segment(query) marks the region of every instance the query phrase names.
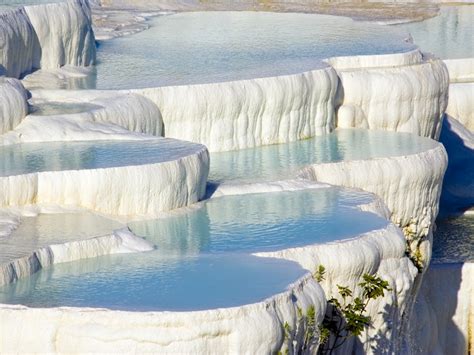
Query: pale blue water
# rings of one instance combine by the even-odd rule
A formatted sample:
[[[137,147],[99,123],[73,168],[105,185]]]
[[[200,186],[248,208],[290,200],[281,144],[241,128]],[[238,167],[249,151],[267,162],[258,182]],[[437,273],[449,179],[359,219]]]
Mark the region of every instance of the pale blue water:
[[[438,16],[421,22],[397,25],[395,27],[411,33],[415,43],[424,51],[430,52],[444,59],[450,59],[474,57],[474,41],[473,37],[474,31],[474,5],[451,6],[441,6],[440,12]]]
[[[138,88],[229,81],[296,73],[321,67],[321,60],[332,56],[370,54],[382,54],[407,51],[413,49],[414,45],[404,42],[408,34],[395,28],[369,23],[357,22],[352,19],[325,15],[281,13],[247,12],[193,12],[158,17],[149,21],[152,27],[144,32],[100,43],[97,54],[98,58],[97,75],[88,86],[104,89]]]
[[[32,277],[0,289],[0,303],[19,303],[35,307],[78,306],[89,306],[128,310],[171,310],[180,311],[228,307],[257,302],[284,290],[306,272],[297,265],[286,261],[253,257],[248,254],[255,251],[276,250],[292,247],[351,238],[358,234],[386,226],[387,221],[373,214],[353,208],[357,204],[371,201],[372,196],[361,192],[349,192],[336,188],[221,197],[207,201],[200,209],[168,218],[151,221],[130,223],[130,228],[156,245],[156,250],[145,253],[111,256],[60,265],[39,272]]]
[[[347,129],[345,130],[337,130],[330,134],[285,144],[273,145],[243,150],[217,153],[211,153],[211,168],[209,180],[215,182],[235,180],[247,182],[259,180],[277,180],[295,177],[298,170],[310,164],[394,156],[412,154],[427,150],[435,147],[437,143],[433,140],[406,133],[400,133],[381,131],[372,131],[356,129]]]
[[[372,201],[372,195],[335,188],[320,189],[292,192],[266,193],[220,197],[208,200],[202,208],[174,217],[149,221],[135,222],[128,225],[132,231],[152,242],[158,247],[157,253],[187,255],[195,255],[199,253],[246,252],[271,251],[317,243],[323,243],[346,238],[386,226],[387,221],[373,214],[363,212],[353,207]]]
[[[190,154],[199,149],[197,144],[162,138],[138,141],[93,141],[69,142],[26,143],[0,147],[0,176],[8,176],[25,174],[35,172],[91,169],[117,167],[158,163],[177,159]]]
[[[52,268],[38,272],[31,277],[17,282],[8,287],[0,288],[0,303],[24,304],[33,307],[51,307],[60,306],[93,307],[134,311],[185,311],[237,306],[262,300],[285,290],[289,284],[304,275],[305,271],[296,264],[287,261],[232,254],[181,258],[166,257],[156,258],[151,252],[132,255],[118,255],[84,260],[77,262],[56,265]]]
[[[64,213],[42,214],[32,217],[22,217],[20,225],[9,236],[0,235],[0,264],[29,255],[40,248],[56,244],[62,244],[66,242],[92,238],[111,234],[116,229],[123,228],[123,224],[88,212],[78,212],[76,213]]]

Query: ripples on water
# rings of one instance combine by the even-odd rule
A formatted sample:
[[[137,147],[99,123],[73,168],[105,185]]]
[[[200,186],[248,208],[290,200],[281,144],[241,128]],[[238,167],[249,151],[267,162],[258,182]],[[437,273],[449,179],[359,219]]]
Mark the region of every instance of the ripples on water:
[[[439,263],[464,262],[465,261],[474,262],[474,215],[466,215],[460,217],[442,220],[436,223],[437,229],[434,235],[432,262]]]

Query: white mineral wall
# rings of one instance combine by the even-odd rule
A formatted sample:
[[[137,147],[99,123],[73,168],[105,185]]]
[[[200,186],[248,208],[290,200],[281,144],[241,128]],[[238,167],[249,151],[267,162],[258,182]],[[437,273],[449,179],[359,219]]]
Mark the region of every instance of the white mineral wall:
[[[408,51],[408,52],[379,55],[369,55],[351,56],[331,57],[325,61],[337,70],[360,68],[388,67],[412,65],[421,63],[423,60],[423,55],[419,49]]]
[[[0,145],[4,145],[27,142],[75,141],[79,140],[146,139],[151,138],[144,135],[162,136],[163,132],[163,124],[160,112],[155,104],[143,96],[134,94],[123,94],[115,92],[87,91],[54,91],[33,91],[34,104],[46,102],[62,102],[66,104],[87,103],[96,106],[81,113],[61,114],[42,116],[31,114],[14,130],[0,137]]]
[[[402,229],[414,254],[421,253],[422,260],[418,260],[426,266],[431,256],[431,247],[430,238],[434,222],[439,210],[439,201],[444,174],[447,166],[447,153],[440,143],[436,148],[421,153],[405,156],[370,159],[371,160],[346,161],[334,163],[316,164],[303,169],[300,173],[300,177],[316,181],[354,188],[359,188],[374,193],[381,198],[391,212],[391,221]]]
[[[404,236],[398,228],[391,224],[385,229],[374,231],[350,240],[290,249],[274,252],[256,254],[261,256],[282,258],[298,262],[306,269],[314,271],[320,264],[326,268],[326,280],[321,283],[327,298],[338,297],[337,285],[347,286],[356,291],[355,296],[361,291],[358,285],[364,273],[377,274],[390,283],[391,291],[386,293],[385,297],[369,305],[368,312],[373,321],[373,326],[356,341],[350,341],[337,351],[338,354],[357,353],[401,353],[400,334],[402,330],[402,318],[407,306],[412,302],[412,290],[415,278],[418,272],[409,259],[405,256],[406,244]]]
[[[361,68],[350,70],[339,70],[338,73],[341,83],[338,96],[337,127],[344,128],[355,128],[378,129],[401,132],[407,132],[436,139],[439,137],[443,115],[448,102],[448,87],[449,83],[448,72],[443,62],[439,60],[429,60],[419,64],[395,67],[377,68]]]
[[[319,134],[328,133],[334,128],[334,99],[337,87],[337,74],[331,67],[324,68],[299,74],[239,81],[197,85],[177,86],[132,90],[149,98],[157,105],[163,117],[165,136],[196,142],[206,145],[210,151],[224,151],[247,148],[270,144],[283,143],[311,137]]]
[[[424,277],[421,288],[419,297],[415,305],[409,333],[411,337],[410,342],[413,354],[444,354],[461,355],[474,353],[474,264],[467,262],[455,264],[437,264],[431,265]]]
[[[284,322],[288,322],[292,327],[296,327],[298,306],[305,310],[314,304],[316,313],[316,321],[320,323],[325,313],[326,301],[321,287],[308,275],[289,286],[289,290],[261,302],[240,307],[190,312],[136,312],[114,311],[102,309],[70,308],[37,309],[20,306],[0,305],[0,318],[9,327],[0,327],[0,352],[46,352],[67,353],[88,352],[111,353],[207,353],[211,352],[228,353],[277,353],[284,344]]]
[[[112,168],[81,170],[41,172],[15,176],[0,177],[0,206],[4,207],[25,205],[41,203],[60,205],[73,205],[104,213],[116,215],[155,215],[159,212],[189,205],[198,201],[205,195],[206,184],[209,167],[209,156],[206,148],[202,146],[194,152],[179,159],[162,163]]]
[[[87,66],[94,63],[95,59],[95,40],[92,28],[91,10],[87,0],[70,0],[66,2],[29,6],[25,6],[24,9],[32,25],[37,39],[33,53],[33,66],[36,68],[51,69],[60,67],[67,64],[77,66]]]
[[[66,2],[28,6],[0,14],[0,64],[0,74],[18,78],[34,69],[42,68],[47,69],[57,68],[67,64],[81,66],[85,66],[93,64],[95,60],[95,41],[92,29],[91,14],[87,0],[70,0]]]
[[[57,244],[42,248],[33,252],[29,255],[0,265],[0,286],[13,282],[21,278],[29,276],[38,271],[51,265],[66,262],[112,254],[139,252],[153,250],[154,246],[149,242],[140,237],[136,236],[127,229],[124,229],[116,231],[110,235],[96,237],[88,239],[69,242],[62,244]]]
[[[454,59],[450,59],[444,60],[445,65],[447,66],[450,78],[450,82],[454,83],[459,82],[470,82],[474,81],[474,57],[472,58]]]
[[[21,74],[32,70],[33,66],[33,50],[35,39],[33,28],[23,8],[0,13],[0,75],[4,75],[18,78]]]
[[[448,105],[446,109],[446,113],[464,125],[468,130],[474,131],[474,82],[467,82],[465,83],[451,83],[449,86],[449,100]]]
[[[24,118],[28,112],[27,93],[20,81],[14,79],[0,78],[0,135],[15,128]]]

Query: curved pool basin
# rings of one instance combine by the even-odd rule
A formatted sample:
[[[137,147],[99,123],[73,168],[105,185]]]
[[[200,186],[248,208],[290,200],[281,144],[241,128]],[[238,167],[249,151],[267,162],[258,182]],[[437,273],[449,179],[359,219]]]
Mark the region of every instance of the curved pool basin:
[[[372,23],[358,22],[348,18],[324,15],[306,14],[250,12],[191,12],[157,17],[149,21],[151,28],[136,35],[100,42],[97,53],[98,62],[95,77],[91,78],[90,87],[102,89],[123,89],[196,84],[248,79],[299,73],[325,66],[320,60],[334,56],[381,54],[404,52],[414,49],[414,45],[406,42],[407,34],[395,28],[385,27]],[[121,75],[117,75],[118,68],[127,68]]]
[[[157,250],[136,254],[101,257],[75,263],[61,264],[39,271],[34,276],[0,288],[0,303],[21,304],[34,307],[78,306],[83,307],[101,307],[124,310],[162,310],[185,311],[230,307],[257,302],[281,292],[307,272],[289,261],[254,257],[250,254],[255,251],[281,250],[292,247],[338,241],[355,237],[362,233],[385,228],[389,222],[377,215],[359,210],[355,206],[372,201],[373,196],[363,192],[350,192],[335,188],[322,188],[302,191],[227,196],[209,200],[196,209],[158,220],[135,222],[128,224],[131,230],[154,244]]]
[[[193,154],[197,151],[202,149],[202,145],[166,138],[154,138],[149,140],[131,141],[90,141],[68,142],[26,143],[3,146],[0,151],[2,159],[0,166],[0,177],[48,171],[83,170],[144,165],[162,163],[178,159]]]
[[[407,133],[399,133],[383,131],[373,131],[358,129],[338,129],[331,133],[304,140],[283,144],[266,146],[236,151],[211,153],[211,167],[209,180],[218,183],[227,181],[244,182],[287,179],[296,176],[299,169],[311,164],[334,162],[346,160],[356,160],[408,155],[422,152],[436,147],[438,143],[430,139]]]
[[[80,212],[78,213],[62,213],[40,214],[36,216],[23,216],[17,228],[8,235],[0,235],[0,264],[6,263],[29,255],[33,252],[37,250],[54,244],[58,244],[111,234],[115,230],[123,227],[123,225],[115,221],[87,212]]]

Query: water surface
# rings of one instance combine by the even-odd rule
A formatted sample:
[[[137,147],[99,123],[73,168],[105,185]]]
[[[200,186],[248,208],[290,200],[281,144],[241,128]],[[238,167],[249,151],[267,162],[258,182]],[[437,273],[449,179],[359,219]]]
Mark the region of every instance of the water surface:
[[[7,176],[18,175],[36,172],[92,169],[152,164],[174,160],[191,154],[200,148],[200,145],[192,143],[163,138],[134,141],[94,141],[60,142],[24,143],[0,147],[0,176]]]
[[[96,77],[89,85],[102,89],[138,88],[229,81],[297,73],[317,68],[322,66],[321,60],[333,56],[369,54],[382,54],[408,51],[414,48],[413,44],[406,43],[407,33],[396,28],[369,23],[357,22],[349,18],[312,14],[273,13],[255,12],[191,12],[158,17],[150,20],[151,28],[138,34],[101,42],[98,48],[98,61]],[[120,75],[117,75],[117,68],[122,68]]]
[[[424,51],[430,52],[443,59],[452,59],[474,57],[474,42],[473,38],[474,30],[474,5],[446,6],[442,5],[438,16],[424,21],[394,26],[411,33],[415,43]]]
[[[248,149],[227,152],[211,153],[211,167],[209,180],[216,182],[230,181],[249,182],[261,180],[276,180],[292,178],[296,176],[299,169],[311,164],[333,162],[348,160],[367,159],[391,156],[399,156],[413,154],[434,148],[437,143],[430,139],[407,133],[399,133],[383,131],[373,131],[358,129],[339,129],[329,134],[285,144],[271,145]]]
[[[250,255],[255,251],[273,250],[346,239],[368,231],[385,227],[387,221],[373,214],[358,210],[354,205],[370,202],[373,197],[366,193],[345,191],[337,187],[294,192],[280,192],[221,197],[209,200],[199,208],[187,213],[179,213],[172,217],[155,220],[130,223],[130,229],[156,245],[156,250],[135,254],[114,255],[58,265],[40,271],[31,277],[0,288],[0,303],[22,304],[34,307],[51,307],[64,306],[97,307],[135,311],[162,310],[185,311],[230,307],[257,302],[283,291],[306,272],[297,264],[283,260],[260,258]]]
[[[87,212],[81,212],[79,213],[43,214],[32,217],[22,217],[19,227],[8,236],[0,236],[0,264],[29,255],[35,250],[55,244],[61,244],[73,241],[87,239],[94,237],[109,235],[115,230],[123,227],[123,225],[109,219]]]
[[[474,262],[474,215],[465,215],[460,217],[445,219],[436,222],[437,228],[433,237],[433,249],[432,262],[437,263],[473,262]]]

